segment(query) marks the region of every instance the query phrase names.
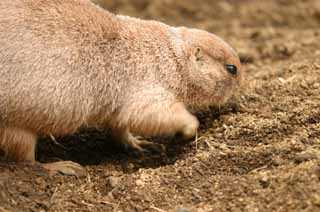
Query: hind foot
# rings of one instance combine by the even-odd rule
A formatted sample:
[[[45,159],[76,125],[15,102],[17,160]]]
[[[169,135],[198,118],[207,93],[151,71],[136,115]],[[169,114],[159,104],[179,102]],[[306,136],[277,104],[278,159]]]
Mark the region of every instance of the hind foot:
[[[34,164],[36,163],[35,156],[35,149],[37,138],[36,134],[27,130],[22,129],[18,128],[12,128],[9,127],[5,128],[0,128],[0,147],[4,152],[7,159],[14,161],[18,163],[25,163]],[[69,161],[62,161],[58,162],[43,164],[39,165],[48,170],[49,170],[49,174],[54,174],[59,173],[67,175],[81,176],[86,175],[86,171],[83,167],[76,163]]]
[[[81,177],[82,176],[86,176],[87,173],[85,168],[80,165],[80,164],[72,162],[73,161],[61,161],[57,162],[49,163],[41,164],[41,165],[44,169],[48,170],[50,175],[61,174],[65,175]]]

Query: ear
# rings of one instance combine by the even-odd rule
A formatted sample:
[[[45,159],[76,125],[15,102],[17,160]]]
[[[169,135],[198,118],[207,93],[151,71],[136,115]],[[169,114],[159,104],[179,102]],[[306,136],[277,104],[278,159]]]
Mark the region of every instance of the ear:
[[[202,47],[195,47],[194,50],[194,54],[196,61],[200,61],[203,57],[203,52],[201,48]]]

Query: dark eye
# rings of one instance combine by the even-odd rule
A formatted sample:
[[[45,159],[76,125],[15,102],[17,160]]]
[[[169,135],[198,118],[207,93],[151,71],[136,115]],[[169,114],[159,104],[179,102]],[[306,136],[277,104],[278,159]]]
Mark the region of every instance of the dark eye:
[[[237,67],[234,65],[227,64],[226,66],[225,64],[225,69],[230,73],[234,75],[237,74]]]

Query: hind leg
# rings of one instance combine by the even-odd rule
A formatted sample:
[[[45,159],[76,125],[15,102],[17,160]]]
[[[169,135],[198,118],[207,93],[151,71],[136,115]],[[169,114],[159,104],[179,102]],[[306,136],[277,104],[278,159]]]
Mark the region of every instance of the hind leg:
[[[34,163],[35,161],[35,149],[37,136],[33,134],[23,130],[21,130],[14,128],[6,128],[4,129],[0,129],[0,148],[4,151],[7,158],[16,162],[25,162]]]
[[[0,148],[4,151],[7,158],[16,162],[25,162],[34,164],[36,163],[35,158],[35,149],[37,140],[37,136],[35,134],[25,130],[17,128],[7,128],[3,129],[0,129]],[[48,170],[52,173],[60,173],[68,175],[85,175],[85,170],[79,164],[68,161],[60,161],[62,162],[49,163],[45,164],[41,164],[44,168]]]

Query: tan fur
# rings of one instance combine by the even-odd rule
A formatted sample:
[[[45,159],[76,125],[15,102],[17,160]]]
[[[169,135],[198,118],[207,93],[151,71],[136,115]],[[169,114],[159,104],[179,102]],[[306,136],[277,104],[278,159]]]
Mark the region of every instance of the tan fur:
[[[180,131],[186,138],[193,137],[198,127],[198,120],[185,109],[222,104],[228,99],[240,82],[242,74],[232,75],[225,70],[224,64],[233,64],[240,70],[239,58],[231,47],[217,36],[204,31],[180,27],[176,28],[154,21],[145,21],[128,17],[114,15],[96,6],[88,0],[1,0],[0,6],[0,147],[15,160],[34,160],[34,148],[36,135],[46,134],[63,135],[73,133],[81,126],[107,127],[114,131],[120,139],[129,133],[144,135],[172,134]]]
[[[12,159],[18,162],[26,161],[30,162],[34,162],[35,161],[34,154],[36,143],[36,135],[21,129],[9,128],[5,128],[7,129],[1,129],[0,132],[0,148],[3,149],[6,154],[7,157]]]

